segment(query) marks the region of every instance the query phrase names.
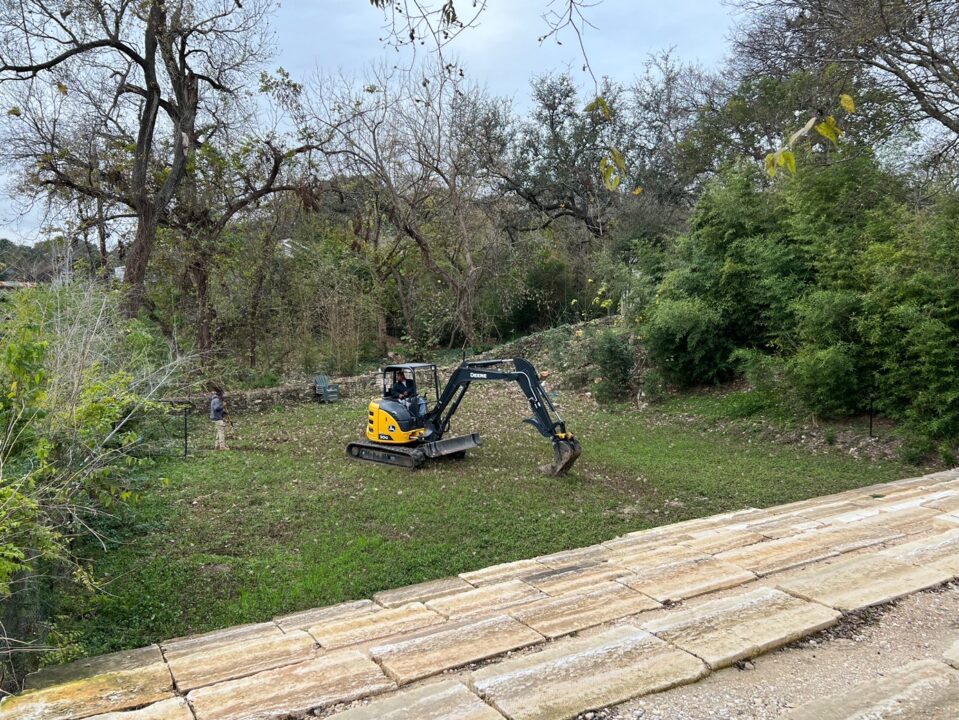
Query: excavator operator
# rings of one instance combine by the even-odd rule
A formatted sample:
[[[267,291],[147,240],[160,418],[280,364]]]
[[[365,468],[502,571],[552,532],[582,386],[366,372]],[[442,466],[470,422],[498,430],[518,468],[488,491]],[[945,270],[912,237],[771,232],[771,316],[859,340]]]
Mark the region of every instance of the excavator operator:
[[[402,371],[398,371],[395,376],[394,382],[390,391],[390,395],[396,399],[403,400],[407,399],[416,394],[415,382],[407,379],[405,375]]]
[[[426,403],[425,399],[421,397],[417,397],[417,389],[414,379],[407,379],[403,371],[398,371],[395,376],[394,382],[390,391],[391,396],[403,402],[410,411],[414,418],[422,417],[426,411]]]

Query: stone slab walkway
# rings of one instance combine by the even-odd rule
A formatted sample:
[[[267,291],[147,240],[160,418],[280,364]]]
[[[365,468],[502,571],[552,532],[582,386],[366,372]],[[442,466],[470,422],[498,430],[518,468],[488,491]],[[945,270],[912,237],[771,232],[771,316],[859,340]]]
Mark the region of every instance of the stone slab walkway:
[[[28,678],[26,692],[0,702],[0,720],[269,720],[314,714],[344,720],[568,720],[586,712],[695,681],[732,663],[764,653],[828,627],[848,613],[944,583],[959,577],[959,473],[958,469],[766,509],[753,508],[634,533],[596,545],[464,573],[459,576],[377,593],[373,598],[304,611],[257,624],[247,625],[46,669]],[[903,706],[913,715],[879,714],[874,717],[959,717],[959,647],[943,660],[903,669],[896,676],[850,691],[850,699],[825,698],[795,712],[794,719],[871,717],[882,708]]]

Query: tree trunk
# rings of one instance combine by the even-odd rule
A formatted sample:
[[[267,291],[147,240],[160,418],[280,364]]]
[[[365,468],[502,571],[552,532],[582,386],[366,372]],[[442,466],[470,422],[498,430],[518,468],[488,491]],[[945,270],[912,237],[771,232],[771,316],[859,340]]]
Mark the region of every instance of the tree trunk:
[[[250,338],[249,351],[249,362],[251,370],[255,369],[257,356],[257,336],[260,311],[260,306],[270,262],[272,261],[275,243],[272,229],[263,236],[260,260],[255,277],[250,307],[249,320],[249,334]]]
[[[107,235],[106,225],[104,215],[103,198],[97,197],[97,225],[99,246],[100,264],[100,269],[99,274],[102,280],[106,281],[109,276],[108,268]]]
[[[386,356],[388,349],[388,341],[387,320],[385,310],[381,303],[377,303],[376,310],[376,315],[378,351],[382,356]]]
[[[130,316],[135,316],[143,306],[145,298],[145,280],[147,268],[157,232],[158,218],[154,208],[150,206],[139,210],[135,237],[126,254],[126,262],[124,274],[124,282],[127,286],[124,310]]]
[[[211,328],[214,316],[209,297],[209,271],[206,259],[202,258],[191,264],[191,274],[196,292],[197,311],[196,320],[197,348],[204,360],[208,358],[212,347]]]

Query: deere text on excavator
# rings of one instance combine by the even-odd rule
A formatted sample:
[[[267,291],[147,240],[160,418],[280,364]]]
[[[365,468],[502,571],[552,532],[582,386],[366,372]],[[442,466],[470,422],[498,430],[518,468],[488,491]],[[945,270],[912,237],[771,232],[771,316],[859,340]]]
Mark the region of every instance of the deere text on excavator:
[[[368,409],[366,439],[353,442],[347,446],[347,454],[352,458],[409,468],[418,468],[428,459],[444,457],[463,458],[468,451],[481,445],[479,433],[447,438],[452,419],[470,386],[476,382],[500,381],[517,383],[528,401],[533,416],[524,420],[553,443],[554,462],[540,468],[549,475],[565,475],[581,454],[581,445],[569,432],[539,380],[539,375],[531,363],[521,357],[508,360],[465,361],[455,369],[444,389],[440,392],[436,365],[428,363],[404,363],[387,366],[382,370],[383,398],[371,400]]]

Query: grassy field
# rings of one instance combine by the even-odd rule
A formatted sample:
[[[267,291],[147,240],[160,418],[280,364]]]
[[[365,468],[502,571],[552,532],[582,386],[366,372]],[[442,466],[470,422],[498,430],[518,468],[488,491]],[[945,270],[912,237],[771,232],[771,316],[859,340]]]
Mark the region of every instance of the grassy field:
[[[540,477],[536,466],[551,459],[550,444],[521,422],[526,405],[520,394],[500,388],[490,393],[470,395],[456,419],[455,432],[481,431],[485,444],[463,461],[450,460],[413,472],[347,460],[343,446],[358,435],[365,418],[365,400],[349,400],[333,405],[298,405],[236,419],[229,453],[198,452],[194,457],[163,460],[141,478],[144,501],[102,527],[111,543],[107,552],[92,547],[88,553],[104,591],[68,598],[58,609],[57,629],[75,642],[75,652],[93,654],[239,623],[264,621],[278,614],[372,595],[375,591],[604,540],[625,532],[748,506],[766,506],[915,474],[917,469],[897,464],[858,461],[836,452],[814,455],[796,447],[770,443],[716,430],[709,411],[691,420],[698,404],[684,403],[678,412],[637,412],[627,407],[599,410],[588,400],[562,393],[559,406],[585,449],[579,462],[567,478]],[[212,429],[205,424],[201,441],[212,441]]]

